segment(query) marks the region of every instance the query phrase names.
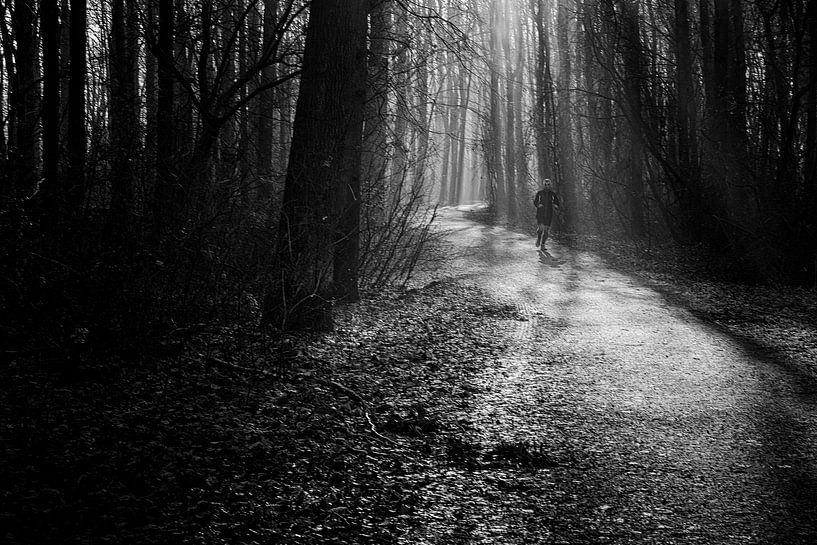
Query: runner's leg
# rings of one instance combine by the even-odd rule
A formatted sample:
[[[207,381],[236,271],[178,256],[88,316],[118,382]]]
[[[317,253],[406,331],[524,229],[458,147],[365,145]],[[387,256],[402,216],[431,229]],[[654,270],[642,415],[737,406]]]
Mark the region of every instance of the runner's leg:
[[[539,244],[540,249],[544,250],[545,248],[545,243],[548,238],[549,234],[549,225],[543,225],[545,224],[541,225],[540,226],[542,232],[541,241],[540,246]]]

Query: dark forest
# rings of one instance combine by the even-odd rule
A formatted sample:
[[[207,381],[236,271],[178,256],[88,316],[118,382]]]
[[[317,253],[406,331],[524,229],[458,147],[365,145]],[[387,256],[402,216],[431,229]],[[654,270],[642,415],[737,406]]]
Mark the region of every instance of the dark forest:
[[[11,483],[3,497],[0,542],[64,542],[217,543],[673,543],[647,538],[608,539],[562,503],[538,531],[452,534],[418,533],[438,481],[430,467],[443,457],[459,471],[538,472],[581,465],[565,448],[541,438],[475,439],[478,420],[445,396],[432,403],[438,382],[477,398],[494,382],[465,384],[523,335],[501,327],[526,322],[527,348],[562,327],[543,287],[552,281],[551,295],[627,282],[615,275],[628,273],[704,324],[694,346],[718,327],[742,346],[733,359],[801,357],[812,374],[817,332],[817,1],[780,0],[0,0],[0,363],[7,387],[1,441],[9,446],[0,480]],[[547,179],[558,197],[551,251],[534,264],[535,194]],[[816,529],[794,517],[799,533],[763,534],[756,543],[805,543]],[[649,306],[641,332],[665,321]],[[275,428],[273,440],[237,421]],[[590,307],[581,312],[619,323],[608,311]],[[514,251],[523,239],[531,248],[527,262]],[[523,296],[524,274],[541,275]],[[804,499],[795,512],[811,512],[817,502]],[[599,340],[585,331],[577,334],[584,346]],[[683,358],[687,347],[675,347],[666,358]],[[645,337],[626,346],[663,344]],[[601,514],[618,509],[608,497]],[[582,255],[602,255],[604,266]]]

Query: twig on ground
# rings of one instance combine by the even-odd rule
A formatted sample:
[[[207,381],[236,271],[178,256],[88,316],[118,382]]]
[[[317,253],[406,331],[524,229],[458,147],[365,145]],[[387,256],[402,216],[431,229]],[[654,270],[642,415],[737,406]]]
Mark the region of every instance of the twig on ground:
[[[378,432],[372,420],[368,409],[368,405],[364,398],[358,393],[350,388],[332,380],[319,378],[309,375],[300,375],[306,378],[308,378],[320,384],[334,388],[345,394],[360,404],[362,410],[365,418],[369,425],[370,431],[376,436],[396,446],[399,445],[396,441]]]
[[[211,356],[207,359],[213,363],[221,365],[245,372],[252,373],[256,373],[260,371],[239,365],[217,357]]]

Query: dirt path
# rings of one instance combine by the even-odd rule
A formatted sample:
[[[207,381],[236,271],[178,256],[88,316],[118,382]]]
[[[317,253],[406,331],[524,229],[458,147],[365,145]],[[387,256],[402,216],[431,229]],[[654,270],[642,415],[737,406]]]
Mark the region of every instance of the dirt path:
[[[464,220],[462,210],[444,210],[441,223],[456,250],[440,278],[475,286],[518,314],[505,327],[504,352],[472,379],[476,397],[456,417],[472,426],[472,435],[481,448],[499,448],[518,457],[518,466],[454,467],[443,471],[427,491],[419,518],[430,522],[405,537],[403,543],[749,543],[776,544],[817,543],[817,386],[779,364],[758,357],[730,337],[675,306],[636,279],[606,268],[596,257],[550,243],[550,257],[539,261],[531,237]]]

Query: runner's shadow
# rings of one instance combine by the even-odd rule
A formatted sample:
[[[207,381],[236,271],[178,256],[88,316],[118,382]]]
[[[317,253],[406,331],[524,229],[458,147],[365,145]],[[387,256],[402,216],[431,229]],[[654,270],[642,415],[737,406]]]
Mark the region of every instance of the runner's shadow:
[[[546,250],[543,251],[539,251],[539,261],[544,264],[548,265],[552,267],[559,267],[565,262],[555,257]]]

